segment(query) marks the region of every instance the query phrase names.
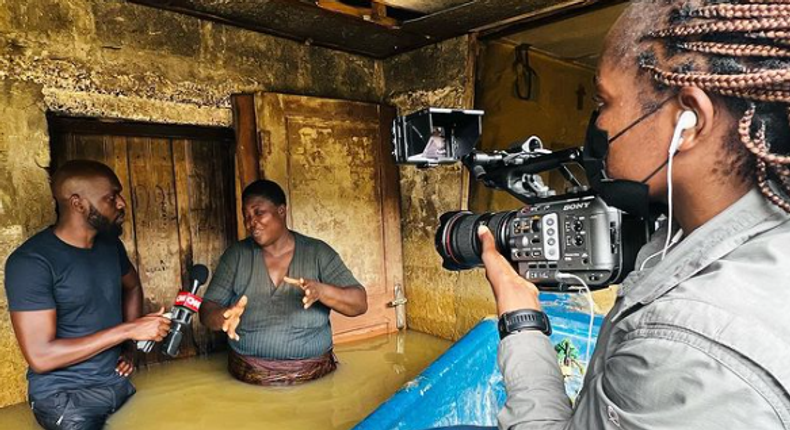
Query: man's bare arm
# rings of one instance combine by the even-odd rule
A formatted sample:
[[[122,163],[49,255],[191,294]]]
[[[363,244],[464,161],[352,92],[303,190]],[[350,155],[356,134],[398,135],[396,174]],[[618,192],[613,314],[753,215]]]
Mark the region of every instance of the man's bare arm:
[[[127,274],[122,277],[123,297],[123,318],[124,322],[131,322],[141,317],[143,313],[143,290],[139,276],[137,272],[133,266]]]
[[[166,335],[169,329],[170,321],[162,316],[164,309],[131,322],[126,322],[119,325],[84,337],[64,339],[56,337],[57,323],[56,309],[48,310],[11,312],[11,321],[22,352],[32,370],[38,373],[45,373],[84,361],[127,340],[150,340],[161,341]]]

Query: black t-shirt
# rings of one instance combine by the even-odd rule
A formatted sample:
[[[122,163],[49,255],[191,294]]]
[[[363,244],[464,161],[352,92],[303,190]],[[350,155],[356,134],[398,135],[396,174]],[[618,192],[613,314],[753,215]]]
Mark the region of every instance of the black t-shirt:
[[[55,309],[57,313],[57,338],[74,338],[86,336],[123,323],[121,279],[132,267],[122,242],[116,237],[97,235],[91,249],[78,248],[65,243],[56,236],[51,227],[32,237],[10,255],[6,263],[5,286],[10,311],[18,312]],[[34,397],[43,397],[60,391],[108,385],[118,382],[121,377],[114,372],[120,352],[120,346],[105,351],[87,360],[68,367],[41,374],[28,370],[29,394]]]

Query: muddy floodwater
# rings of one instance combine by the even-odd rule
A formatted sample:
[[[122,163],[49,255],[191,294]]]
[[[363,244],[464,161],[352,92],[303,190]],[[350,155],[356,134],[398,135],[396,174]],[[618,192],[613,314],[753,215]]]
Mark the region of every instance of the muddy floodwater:
[[[226,371],[226,353],[220,353],[157,365],[136,372],[132,379],[138,391],[125,406],[110,419],[106,428],[114,430],[197,429],[255,429],[304,430],[349,429],[360,421],[404,384],[416,376],[450,346],[450,342],[416,332],[405,332],[336,346],[335,350],[340,362],[338,370],[323,379],[294,387],[267,388],[252,386],[234,380]],[[26,404],[0,409],[0,429],[19,430],[39,428]]]

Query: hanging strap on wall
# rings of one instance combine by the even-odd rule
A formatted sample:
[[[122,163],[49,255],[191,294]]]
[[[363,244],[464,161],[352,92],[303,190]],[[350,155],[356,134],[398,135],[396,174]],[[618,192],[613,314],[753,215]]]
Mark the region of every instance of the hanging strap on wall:
[[[531,101],[537,100],[538,92],[538,77],[534,69],[530,66],[529,59],[529,51],[532,45],[526,44],[520,44],[515,49],[515,57],[514,66],[516,77],[514,88],[516,96],[522,100]]]

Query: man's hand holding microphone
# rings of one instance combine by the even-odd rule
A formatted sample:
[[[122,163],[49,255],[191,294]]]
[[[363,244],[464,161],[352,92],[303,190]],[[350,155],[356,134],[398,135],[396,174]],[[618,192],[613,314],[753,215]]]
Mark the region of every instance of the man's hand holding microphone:
[[[164,313],[165,308],[161,307],[159,311],[145,315],[129,323],[129,338],[135,341],[148,341],[161,342],[167,335],[169,331],[171,323],[170,319]]]
[[[129,340],[142,343],[149,342],[159,342],[166,337],[170,329],[171,321],[164,313],[164,306],[159,311],[145,315],[133,321],[126,323],[127,331],[127,336]],[[128,377],[134,372],[135,364],[135,357],[134,346],[129,347],[125,344],[116,368],[116,373],[124,377]]]

